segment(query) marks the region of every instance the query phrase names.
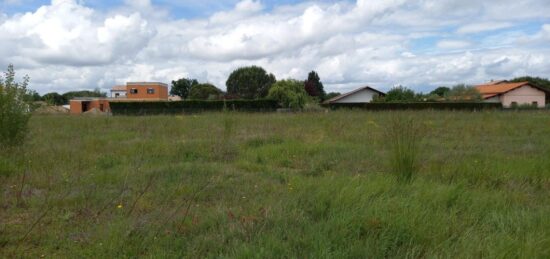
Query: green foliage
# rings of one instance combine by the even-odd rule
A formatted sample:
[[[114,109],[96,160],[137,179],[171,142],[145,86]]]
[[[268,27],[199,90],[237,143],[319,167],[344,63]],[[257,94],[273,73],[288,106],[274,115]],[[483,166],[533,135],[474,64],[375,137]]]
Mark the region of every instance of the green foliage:
[[[453,86],[449,92],[447,94],[447,98],[449,101],[468,102],[478,102],[482,100],[481,94],[479,92],[474,86],[468,86],[464,84],[458,84],[460,85]]]
[[[52,105],[60,106],[61,105],[67,104],[69,100],[67,99],[62,95],[56,92],[50,92],[52,93],[48,93],[42,96],[42,99],[49,104]]]
[[[282,107],[287,108],[295,109],[299,109],[303,108],[306,102],[306,93],[303,87],[303,82],[301,81],[290,79],[279,81],[274,84],[269,91],[268,98],[272,99],[277,100]]]
[[[535,86],[546,89],[550,91],[550,80],[546,78],[535,77],[527,76],[523,76],[525,77],[520,77],[510,80],[510,82],[524,82],[526,81]]]
[[[390,102],[388,103],[397,102],[413,102],[418,100],[417,96],[413,90],[402,86],[392,88],[390,91],[387,92],[386,96],[379,98],[378,101],[383,102]]]
[[[148,115],[171,114],[179,114],[212,111],[220,111],[224,110],[237,111],[262,112],[275,111],[279,106],[276,100],[262,99],[258,99],[256,100],[214,100],[210,101],[204,100],[192,100],[168,102],[111,102],[110,105],[113,115]]]
[[[187,99],[193,87],[199,85],[199,82],[195,79],[182,78],[175,81],[172,81],[172,86],[170,91],[170,95],[180,96],[183,99]]]
[[[550,210],[550,126],[548,112],[535,111],[515,112],[489,111],[478,112],[436,111],[406,112],[399,111],[377,112],[344,110],[325,113],[276,114],[211,112],[189,116],[123,116],[117,117],[33,116],[29,124],[29,134],[22,153],[0,152],[0,258],[366,258],[550,258],[549,220]],[[399,184],[391,173],[391,153],[384,133],[395,114],[410,118],[426,127],[417,160],[419,169],[409,184]],[[22,193],[20,207],[15,200]]]
[[[189,99],[198,100],[212,100],[219,99],[219,97],[223,95],[223,92],[219,89],[214,86],[214,85],[207,83],[203,84],[199,84],[192,87],[190,92],[189,95]]]
[[[276,81],[274,74],[268,74],[263,68],[256,66],[251,66],[249,67],[241,67],[232,72],[226,82],[227,92],[230,95],[235,95],[245,99],[254,99],[265,98],[268,94],[270,88]]]
[[[435,95],[439,97],[443,97],[447,96],[447,95],[451,90],[450,88],[443,86],[437,88],[431,92],[430,91],[430,95]]]
[[[336,97],[341,95],[341,93],[337,92],[331,92],[329,93],[325,96],[326,100],[329,100]]]
[[[421,150],[420,147],[420,143],[422,139],[424,130],[414,118],[409,116],[402,116],[394,115],[391,119],[389,123],[385,125],[385,143],[387,144],[389,151],[389,157],[391,172],[396,175],[398,181],[405,182],[410,182],[418,172],[418,156]]]
[[[13,65],[9,65],[2,79],[0,76],[0,147],[13,146],[17,145],[23,142],[27,132],[27,126],[30,116],[31,106],[28,97],[29,92],[28,92],[27,87],[29,80],[28,76],[25,76],[24,81],[19,83],[15,81],[15,73]]]
[[[467,102],[410,102],[392,103],[374,102],[372,103],[338,103],[324,104],[324,106],[333,109],[361,109],[377,111],[384,110],[469,110],[502,109],[502,103]]]
[[[65,100],[64,104],[68,104],[68,101],[75,98],[82,97],[107,97],[107,93],[101,92],[100,89],[96,89],[93,91],[84,90],[82,91],[73,91],[67,92],[62,95],[63,100]]]
[[[304,88],[305,90],[310,96],[319,98],[321,102],[327,99],[326,97],[326,93],[324,89],[324,87],[317,72],[313,71],[311,71],[308,75],[307,79],[304,83]]]

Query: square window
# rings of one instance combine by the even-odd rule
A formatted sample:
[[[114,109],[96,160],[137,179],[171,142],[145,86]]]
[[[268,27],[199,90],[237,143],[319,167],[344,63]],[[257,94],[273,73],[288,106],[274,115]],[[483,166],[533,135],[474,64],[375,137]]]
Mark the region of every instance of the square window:
[[[138,89],[134,88],[133,87],[130,91],[130,94],[138,94]]]
[[[147,90],[147,94],[154,94],[155,93],[155,89],[153,88],[148,88]]]

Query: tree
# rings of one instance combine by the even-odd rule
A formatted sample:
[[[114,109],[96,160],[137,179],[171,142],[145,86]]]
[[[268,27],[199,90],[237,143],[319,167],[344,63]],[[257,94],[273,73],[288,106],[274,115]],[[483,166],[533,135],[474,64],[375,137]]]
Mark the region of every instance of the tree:
[[[63,104],[67,104],[69,100],[79,97],[107,97],[107,93],[101,92],[99,88],[98,88],[93,91],[84,90],[82,91],[73,91],[67,92],[62,95],[62,97],[65,103]]]
[[[254,99],[263,98],[267,96],[270,88],[276,81],[276,77],[272,74],[268,74],[263,68],[256,66],[252,66],[248,67],[243,67],[233,71],[226,82],[227,90],[228,95],[237,95],[245,99]]]
[[[399,87],[395,87],[389,91],[388,92],[384,98],[379,99],[385,102],[412,102],[417,101],[417,96],[413,90],[402,86],[397,86]]]
[[[207,83],[203,84],[199,84],[192,87],[190,92],[189,95],[189,99],[204,100],[218,99],[223,93],[220,89],[216,88],[214,85]]]
[[[535,77],[527,76],[523,76],[525,77],[520,77],[512,79],[510,82],[524,82],[526,81],[535,86],[549,90],[550,90],[550,80],[545,78]]]
[[[327,94],[326,93],[325,99],[328,100],[329,100],[336,97],[341,95],[341,93],[337,92],[331,92]]]
[[[187,99],[192,88],[200,83],[195,79],[182,78],[175,81],[172,81],[172,86],[170,92],[171,96],[172,95],[180,96],[183,99]]]
[[[68,101],[64,96],[56,92],[52,92],[44,95],[42,98],[44,101],[51,105],[57,105],[57,106],[66,104]]]
[[[474,87],[463,84],[459,84],[452,87],[450,91],[449,91],[447,95],[447,99],[451,101],[465,101],[472,102],[481,101],[481,95],[478,90]]]
[[[443,86],[437,88],[431,92],[430,91],[430,95],[436,95],[440,97],[445,97],[451,89],[447,87]]]
[[[277,100],[282,107],[294,109],[302,109],[306,101],[307,94],[303,87],[303,82],[301,81],[290,79],[286,80],[278,81],[273,85],[269,91],[268,98],[272,99]]]
[[[31,113],[31,106],[28,97],[29,93],[27,89],[29,77],[25,76],[22,83],[15,82],[15,73],[13,65],[9,65],[3,79],[0,76],[0,147],[7,146],[13,146],[19,144],[23,141],[27,131],[27,126]]]
[[[320,101],[324,101],[326,98],[326,92],[324,91],[324,87],[317,72],[313,71],[311,71],[308,75],[308,79],[304,82],[304,86],[305,90],[310,96],[315,97],[319,97]]]

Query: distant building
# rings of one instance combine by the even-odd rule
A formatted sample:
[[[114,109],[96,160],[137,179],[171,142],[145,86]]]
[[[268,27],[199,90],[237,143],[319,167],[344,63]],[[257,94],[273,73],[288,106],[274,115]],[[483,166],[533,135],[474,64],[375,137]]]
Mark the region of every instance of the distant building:
[[[90,111],[103,112],[111,112],[109,102],[150,101],[168,101],[168,85],[163,83],[155,82],[130,82],[123,86],[114,86],[111,90],[111,98],[76,98],[70,101],[70,108],[71,114],[82,114]]]
[[[111,90],[111,98],[126,98],[127,96],[127,86],[125,85],[121,85],[117,86],[114,86]]]
[[[377,97],[385,96],[386,94],[380,91],[375,89],[368,86],[366,86],[355,90],[335,97],[324,102],[325,104],[338,103],[369,103]]]
[[[502,103],[503,107],[508,108],[521,105],[531,105],[540,108],[545,108],[549,94],[548,90],[533,85],[528,82],[511,83],[506,81],[497,81],[475,86],[482,96],[484,102]]]

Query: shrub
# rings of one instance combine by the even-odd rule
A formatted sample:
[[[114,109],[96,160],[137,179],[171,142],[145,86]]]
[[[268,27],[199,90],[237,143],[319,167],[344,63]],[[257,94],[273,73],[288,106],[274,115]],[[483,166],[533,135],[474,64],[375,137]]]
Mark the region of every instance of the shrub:
[[[217,99],[221,96],[223,95],[222,91],[214,86],[214,85],[206,83],[207,84],[199,84],[191,88],[189,95],[189,99],[196,100],[213,100]]]
[[[14,146],[21,143],[23,141],[27,131],[27,126],[30,116],[31,106],[28,100],[28,94],[27,87],[29,79],[26,75],[24,81],[20,83],[15,82],[15,74],[13,65],[9,65],[4,78],[0,78],[0,147],[9,146]]]
[[[287,108],[295,109],[299,109],[303,108],[306,101],[306,96],[307,94],[303,87],[303,82],[295,80],[289,79],[276,82],[269,91],[268,98],[272,99],[277,100],[282,107]]]
[[[418,155],[420,151],[420,143],[424,134],[422,129],[419,125],[412,117],[398,116],[394,116],[390,120],[385,129],[385,138],[389,150],[390,164],[391,172],[396,175],[399,182],[410,182],[418,170]]]

